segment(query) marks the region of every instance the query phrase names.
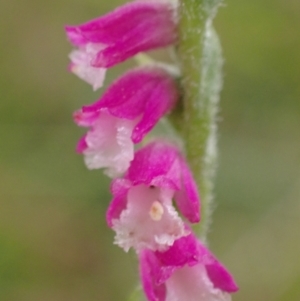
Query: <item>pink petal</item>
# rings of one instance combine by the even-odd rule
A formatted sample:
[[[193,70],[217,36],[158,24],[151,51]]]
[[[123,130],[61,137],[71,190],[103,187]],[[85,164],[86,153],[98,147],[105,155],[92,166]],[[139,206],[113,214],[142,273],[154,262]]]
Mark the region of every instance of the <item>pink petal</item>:
[[[120,118],[133,119],[140,117],[139,121],[135,126],[132,135],[132,139],[134,143],[139,143],[150,130],[156,125],[160,118],[172,109],[176,101],[179,97],[179,93],[173,78],[160,68],[156,67],[143,67],[130,70],[114,82],[98,101],[91,105],[83,107],[82,111],[86,113],[93,112],[102,108],[108,109],[111,114]]]
[[[114,196],[114,198],[111,203],[107,211],[106,218],[109,227],[113,226],[112,220],[115,219],[119,218],[120,215],[123,210],[126,209],[127,199],[127,195],[128,191],[131,187],[131,183],[127,180],[121,179],[116,179],[112,182],[111,189],[111,190]]]
[[[160,273],[161,266],[155,255],[152,251],[148,250],[144,250],[139,254],[140,268],[140,272],[143,288],[147,297],[148,301],[165,301],[166,295],[166,286],[163,284],[158,284],[156,280],[156,275]]]
[[[174,17],[174,8],[171,3],[164,1],[147,1],[136,1],[128,3],[103,16],[78,26],[67,26],[65,27],[68,38],[75,46],[82,46],[90,43],[106,45],[106,47],[98,52],[93,61],[92,65],[96,67],[110,67],[129,58],[130,57],[142,51],[146,51],[154,48],[167,46],[175,42],[176,38],[176,21]]]
[[[155,253],[158,259],[163,267],[169,267],[180,268],[186,265],[190,265],[190,266],[194,265],[198,263],[202,254],[199,254],[198,242],[194,235],[192,234],[181,238],[176,241],[175,242],[172,247],[170,247],[167,251],[163,252],[157,252]],[[167,279],[163,279],[159,281],[164,281]]]
[[[214,284],[214,287],[226,292],[232,293],[238,291],[238,287],[234,280],[232,276],[220,263],[216,261],[214,264],[205,265],[208,276],[213,284]]]
[[[186,218],[192,223],[196,223],[200,221],[200,197],[199,197],[197,185],[188,166],[186,162],[182,158],[180,167],[181,169],[182,189],[176,193],[175,197],[176,203],[179,209]]]
[[[163,116],[173,108],[179,96],[178,90],[175,84],[174,79],[169,76],[161,70],[157,69],[156,70],[152,69],[153,75],[156,79],[156,86],[153,82],[153,86],[151,90],[151,94],[149,94],[147,102],[145,103],[144,112],[143,116],[139,123],[136,125],[132,134],[132,139],[136,144],[142,140],[146,133],[150,131],[157,123],[162,116]]]
[[[179,190],[181,186],[180,179],[180,166],[178,160],[179,154],[177,148],[172,145],[162,141],[157,141],[149,144],[135,153],[135,156],[124,178],[131,180],[134,185],[145,184],[149,186],[153,185],[155,186],[169,188],[175,190]]]
[[[238,287],[234,280],[232,276],[227,270],[214,256],[211,252],[202,245],[199,245],[199,248],[202,248],[203,252],[207,254],[205,255],[204,259],[204,263],[208,276],[213,284],[215,288],[221,289],[223,291],[231,293],[237,291]]]
[[[163,78],[162,74],[169,79],[171,77],[159,68],[140,67],[128,71],[112,83],[99,100],[92,104],[83,108],[85,112],[98,110],[102,108],[108,108],[111,114],[122,118],[133,119],[140,115],[144,111],[145,103],[151,94],[152,90]]]

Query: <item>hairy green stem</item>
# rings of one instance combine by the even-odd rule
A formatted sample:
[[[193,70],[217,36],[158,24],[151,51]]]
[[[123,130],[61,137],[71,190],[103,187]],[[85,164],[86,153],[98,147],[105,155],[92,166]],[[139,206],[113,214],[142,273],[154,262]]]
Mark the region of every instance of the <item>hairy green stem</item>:
[[[196,231],[199,236],[205,240],[210,220],[212,198],[213,182],[213,177],[216,163],[216,115],[219,96],[222,80],[221,74],[222,60],[221,48],[216,34],[212,26],[212,20],[216,12],[220,0],[182,0],[180,6],[179,37],[178,56],[182,74],[182,78],[181,82],[183,90],[183,98],[182,133],[185,143],[187,158],[199,187],[202,205],[201,212],[201,221]]]

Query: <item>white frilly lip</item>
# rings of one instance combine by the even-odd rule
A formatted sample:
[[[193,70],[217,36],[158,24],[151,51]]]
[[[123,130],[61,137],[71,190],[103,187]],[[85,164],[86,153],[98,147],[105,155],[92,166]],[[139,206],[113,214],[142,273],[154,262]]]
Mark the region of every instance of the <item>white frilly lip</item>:
[[[86,166],[90,169],[107,168],[105,172],[109,177],[115,177],[123,173],[127,170],[134,155],[134,147],[131,136],[135,121],[119,118],[111,115],[105,110],[101,110],[100,117],[95,122],[91,130],[86,134],[85,141],[87,146],[83,153]]]
[[[83,46],[76,50],[74,50],[70,53],[69,57],[71,61],[70,68],[69,66],[70,71],[86,82],[92,86],[94,91],[102,87],[105,77],[106,72],[107,68],[97,67],[93,67],[91,64],[95,57],[97,53],[105,47],[101,44],[96,44],[88,43],[87,45]]]
[[[147,249],[163,251],[173,244],[176,239],[189,234],[189,232],[185,229],[184,224],[172,204],[172,198],[173,192],[169,190],[157,188],[152,188],[142,184],[132,187],[129,191],[127,197],[127,206],[121,213],[118,219],[112,219],[113,228],[116,232],[115,243],[127,251],[132,247],[137,250]]]

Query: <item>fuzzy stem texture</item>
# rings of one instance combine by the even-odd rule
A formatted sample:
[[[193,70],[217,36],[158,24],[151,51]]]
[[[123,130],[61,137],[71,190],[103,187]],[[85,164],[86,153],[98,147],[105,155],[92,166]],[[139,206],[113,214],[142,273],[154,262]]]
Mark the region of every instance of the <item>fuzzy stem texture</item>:
[[[220,90],[222,83],[221,71],[223,62],[220,44],[217,36],[212,26],[212,21],[215,15],[221,0],[182,0],[180,4],[180,10],[179,33],[178,56],[182,74],[183,102],[182,129],[182,133],[185,143],[187,158],[196,180],[198,184],[202,202],[201,215],[201,221],[196,231],[202,240],[205,240],[210,220],[212,202],[213,180],[216,164],[216,116]]]

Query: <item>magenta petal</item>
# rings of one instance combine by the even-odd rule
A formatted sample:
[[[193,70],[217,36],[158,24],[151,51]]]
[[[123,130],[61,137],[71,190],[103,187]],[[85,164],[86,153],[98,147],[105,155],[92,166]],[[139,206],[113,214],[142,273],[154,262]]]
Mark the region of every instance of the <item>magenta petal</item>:
[[[215,257],[199,240],[198,244],[199,252],[203,253],[202,254],[202,259],[203,263],[205,266],[207,274],[209,278],[213,284],[215,288],[217,288],[225,292],[232,293],[237,291],[238,287],[234,280],[232,276],[227,270]]]
[[[118,218],[119,218],[120,214],[126,207],[127,199],[127,195],[128,191],[131,187],[131,183],[129,181],[122,179],[116,179],[112,181],[111,190],[114,196],[114,198],[111,202],[106,214],[106,219],[109,226],[109,227],[113,227],[112,220]]]
[[[177,148],[170,144],[161,141],[157,141],[149,144],[135,153],[135,156],[125,176],[125,178],[130,180],[135,185],[141,184],[152,185],[178,190],[180,189],[180,166],[178,163],[179,154]]]
[[[200,221],[200,198],[198,192],[197,186],[190,170],[187,164],[184,160],[181,160],[182,187],[181,191],[176,192],[175,197],[176,202],[179,209],[186,218],[192,223],[196,223]]]
[[[159,262],[153,252],[148,250],[141,251],[140,258],[140,272],[143,288],[147,297],[149,301],[164,301],[166,297],[166,288],[164,284],[159,284],[156,279],[160,272],[161,268]]]
[[[126,4],[103,16],[78,26],[67,26],[65,27],[68,38],[75,46],[82,46],[91,43],[106,45],[103,50],[99,51],[93,62],[93,66],[102,67],[110,67],[142,51],[146,51],[154,48],[166,46],[176,41],[176,23],[174,17],[174,9],[171,3],[164,1],[135,1]]]
[[[172,78],[159,68],[153,68],[141,67],[139,68],[131,69],[113,82],[98,101],[88,106],[83,107],[83,112],[93,112],[102,108],[108,108],[111,114],[117,117],[129,119],[134,119],[143,113],[147,102],[153,90],[158,83],[165,78],[171,79]],[[169,102],[168,99],[163,101]]]
[[[132,134],[132,139],[134,143],[140,142],[147,132],[151,130],[163,115],[172,109],[179,95],[174,79],[163,70],[157,67],[140,67],[127,72],[115,81],[108,89],[98,101],[88,106],[83,107],[82,111],[86,113],[91,113],[104,108],[108,109],[111,114],[117,117],[133,120],[138,117],[142,119],[136,125]]]
[[[238,291],[238,287],[235,282],[232,276],[227,270],[215,257],[199,240],[198,245],[199,251],[202,255],[202,259],[203,263],[205,266],[207,274],[212,283],[213,283],[214,287],[226,292],[230,293]]]
[[[158,69],[157,70],[155,76],[156,81],[151,88],[151,92],[148,97],[148,100],[145,104],[143,117],[140,121],[136,126],[132,134],[132,138],[133,142],[137,143],[141,141],[147,132],[148,132],[155,126],[159,119],[172,109],[176,101],[179,97],[178,89],[176,87],[174,79],[169,76],[164,72]]]
[[[129,71],[115,81],[108,89],[99,100],[92,104],[82,108],[81,114],[77,113],[77,117],[76,122],[80,125],[89,122],[88,117],[93,118],[100,109],[105,108],[114,116],[131,120],[138,118],[140,119],[135,126],[131,136],[133,143],[139,143],[150,130],[156,125],[160,118],[172,109],[179,95],[174,79],[163,70],[157,67],[141,67]]]
[[[192,265],[196,264],[199,260],[198,243],[193,234],[189,235],[181,238],[175,241],[173,245],[167,251],[163,252],[157,252],[155,253],[157,257],[163,266],[172,266],[178,268],[182,267],[185,265]]]
[[[228,272],[224,266],[217,261],[213,262],[215,263],[205,265],[205,266],[208,276],[213,284],[215,288],[221,289],[221,290],[226,292],[231,293],[238,291],[238,287],[230,273]]]

